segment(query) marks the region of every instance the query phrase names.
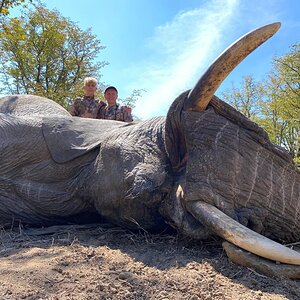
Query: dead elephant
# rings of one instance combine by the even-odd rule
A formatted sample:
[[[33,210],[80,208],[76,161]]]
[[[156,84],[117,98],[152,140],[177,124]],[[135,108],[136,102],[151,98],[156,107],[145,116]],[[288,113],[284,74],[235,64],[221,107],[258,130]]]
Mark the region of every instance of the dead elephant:
[[[129,228],[141,227],[148,230],[166,226],[166,221],[183,234],[199,239],[203,239],[214,233],[234,244],[259,256],[287,264],[285,269],[292,278],[299,276],[300,254],[269,239],[285,242],[294,242],[300,240],[300,173],[285,150],[271,143],[264,130],[216,97],[214,93],[224,79],[239,62],[277,31],[281,24],[275,23],[250,32],[230,47],[213,63],[191,91],[184,92],[174,102],[170,108],[167,116],[131,124],[113,121],[86,119],[71,117],[69,113],[53,101],[41,97],[26,95],[17,95],[2,98],[0,104],[0,223],[4,226],[16,221],[33,225],[46,225],[62,223],[69,217],[94,212],[114,223]]]

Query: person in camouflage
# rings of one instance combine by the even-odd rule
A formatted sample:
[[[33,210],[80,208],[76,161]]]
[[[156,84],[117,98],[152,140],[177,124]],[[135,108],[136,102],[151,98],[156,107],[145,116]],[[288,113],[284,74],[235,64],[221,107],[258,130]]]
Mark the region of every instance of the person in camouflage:
[[[133,120],[131,113],[131,108],[127,106],[119,106],[116,101],[118,97],[118,93],[117,89],[113,86],[109,86],[109,87],[105,89],[104,96],[107,102],[107,106],[100,110],[100,118],[103,119],[114,120],[126,122],[132,122]]]
[[[84,80],[84,84],[83,88],[85,92],[85,93],[83,97],[79,97],[75,99],[73,104],[70,109],[71,116],[75,116],[87,118],[94,118],[101,119],[100,112],[105,108],[106,104],[106,103],[95,98],[95,93],[97,89],[97,83],[98,83],[96,79],[92,77],[86,77]]]

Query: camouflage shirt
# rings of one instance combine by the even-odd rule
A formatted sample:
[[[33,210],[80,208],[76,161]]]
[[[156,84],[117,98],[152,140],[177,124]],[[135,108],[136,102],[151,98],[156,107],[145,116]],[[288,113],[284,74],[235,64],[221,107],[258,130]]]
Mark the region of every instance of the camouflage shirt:
[[[123,107],[125,106],[114,105],[116,106],[107,107],[107,106],[100,110],[100,118],[103,119],[115,120],[119,121],[128,122],[132,122],[133,120],[132,115]]]
[[[100,111],[103,110],[106,105],[103,101],[99,101],[99,100],[92,97],[87,96],[83,96],[75,99],[73,104],[71,108],[70,107],[70,112],[72,116],[77,116],[87,118],[97,118],[97,119],[101,118],[100,115]]]

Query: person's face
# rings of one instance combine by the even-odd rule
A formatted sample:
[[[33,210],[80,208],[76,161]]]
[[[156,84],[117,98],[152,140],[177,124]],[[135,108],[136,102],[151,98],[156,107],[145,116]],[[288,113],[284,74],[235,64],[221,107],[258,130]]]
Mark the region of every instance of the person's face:
[[[94,96],[97,89],[97,87],[95,83],[91,82],[90,82],[86,84],[83,88],[85,92],[85,96],[90,96],[90,97]]]
[[[112,106],[116,105],[116,101],[118,97],[118,93],[113,89],[109,89],[105,92],[104,96],[109,106]]]

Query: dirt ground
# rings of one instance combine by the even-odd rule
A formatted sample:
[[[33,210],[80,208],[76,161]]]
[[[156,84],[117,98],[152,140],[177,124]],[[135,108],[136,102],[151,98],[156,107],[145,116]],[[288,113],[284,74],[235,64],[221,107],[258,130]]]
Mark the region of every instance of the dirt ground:
[[[56,226],[40,229],[28,229],[20,228],[13,230],[0,230],[0,299],[50,299],[54,300],[73,299],[173,299],[187,299],[191,300],[202,299],[264,299],[300,299],[300,281],[294,281],[281,278],[269,278],[250,269],[237,266],[228,260],[221,246],[221,240],[215,239],[203,242],[184,239],[175,234],[166,233],[152,234],[145,232],[134,233],[117,227],[113,227],[107,224],[99,225]]]

